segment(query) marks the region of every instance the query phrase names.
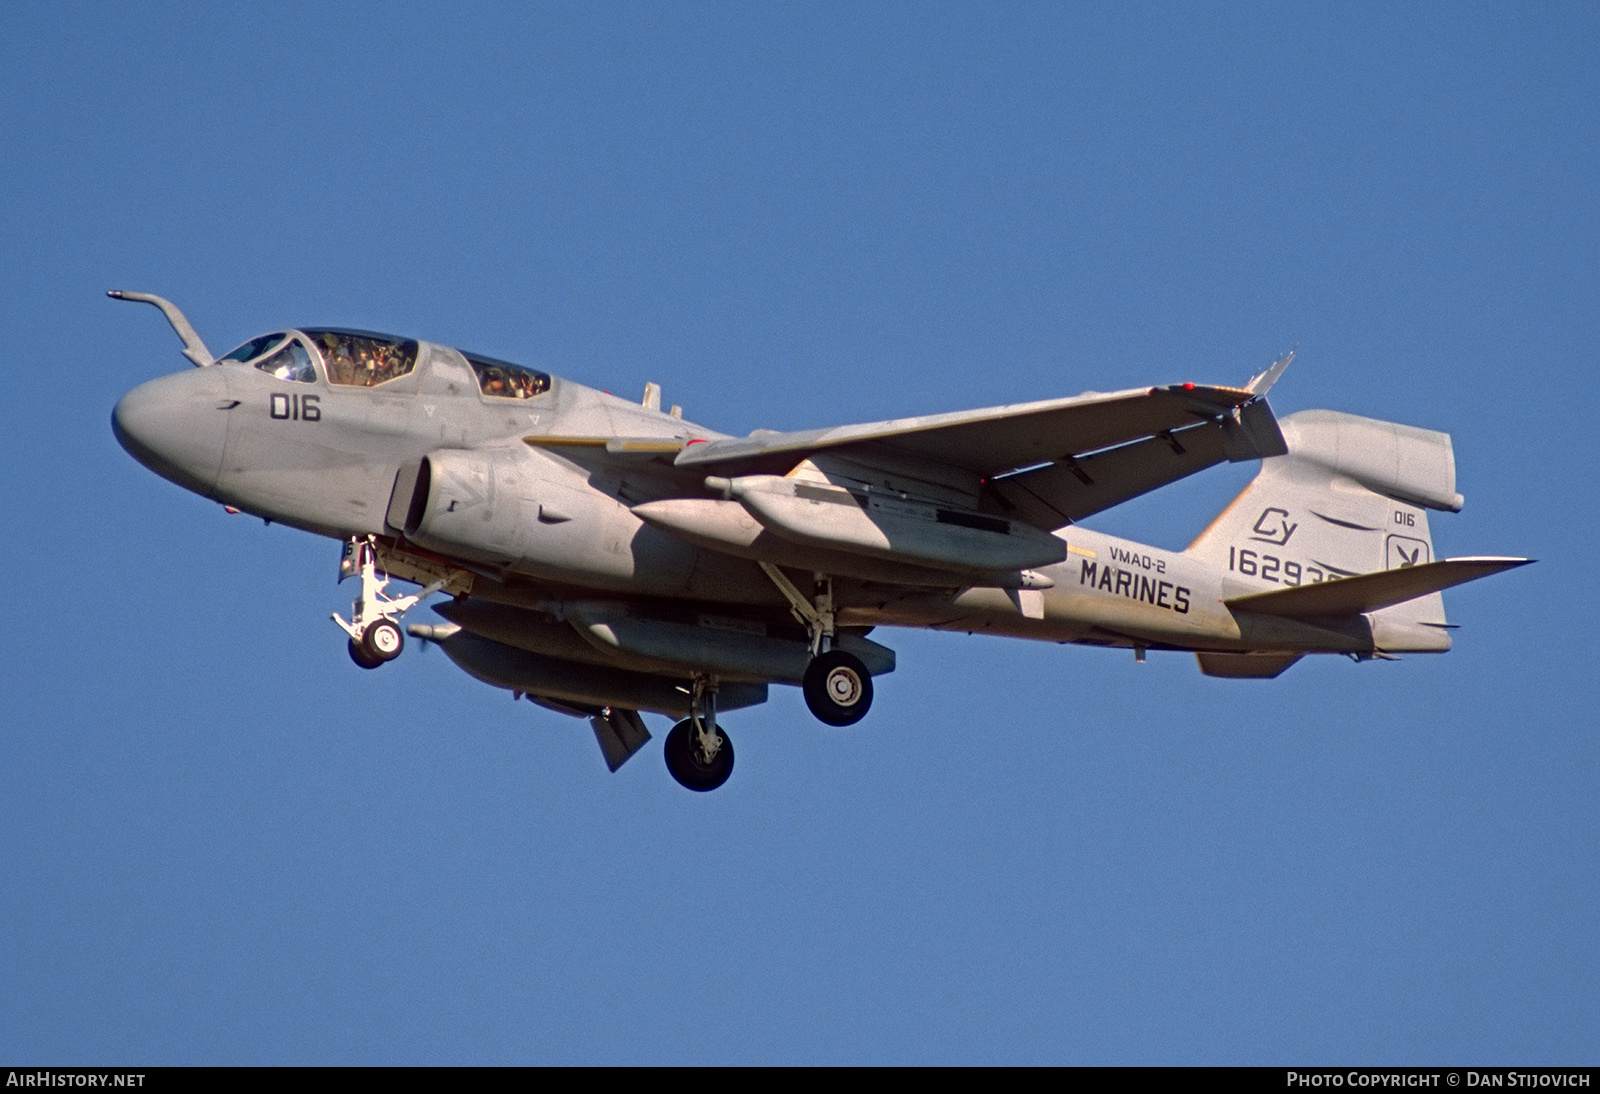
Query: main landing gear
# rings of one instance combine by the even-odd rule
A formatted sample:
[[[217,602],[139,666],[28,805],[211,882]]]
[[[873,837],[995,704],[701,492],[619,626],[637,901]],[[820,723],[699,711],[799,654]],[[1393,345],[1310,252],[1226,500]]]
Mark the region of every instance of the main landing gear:
[[[813,715],[826,724],[838,727],[851,725],[863,718],[872,704],[873,692],[871,678],[862,662],[851,654],[837,649],[824,652],[814,657],[808,666],[802,684],[804,698]]]
[[[335,612],[331,619],[348,634],[347,648],[352,661],[364,669],[373,669],[399,656],[404,647],[404,637],[396,618],[445,585],[445,579],[427,586],[418,593],[398,598],[390,598],[383,593],[390,579],[378,576],[376,543],[371,536],[346,541],[340,569],[340,581],[350,576],[360,576],[362,593],[352,606],[351,621],[347,622]]]
[[[872,704],[873,688],[871,677],[860,658],[834,647],[835,624],[832,581],[828,575],[816,573],[814,595],[807,598],[777,566],[761,561],[760,566],[789,601],[795,617],[806,627],[810,640],[811,658],[803,676],[802,691],[809,709],[820,721],[833,726],[849,726],[864,717]],[[716,680],[708,675],[696,675],[692,684],[689,716],[675,725],[663,744],[666,766],[675,780],[688,789],[702,793],[720,787],[730,776],[735,759],[731,742],[716,722]]]
[[[803,696],[813,715],[828,725],[839,727],[855,724],[867,714],[873,700],[873,687],[870,675],[861,661],[847,652],[833,648],[835,616],[831,576],[816,573],[814,595],[808,599],[774,564],[759,562],[762,569],[789,601],[794,615],[808,630],[812,655],[802,682]]]
[[[734,764],[733,746],[726,735],[715,723],[715,680],[697,675],[692,686],[689,717],[676,724],[666,738],[664,752],[669,773],[683,786],[694,791],[703,792],[715,789],[727,781]]]

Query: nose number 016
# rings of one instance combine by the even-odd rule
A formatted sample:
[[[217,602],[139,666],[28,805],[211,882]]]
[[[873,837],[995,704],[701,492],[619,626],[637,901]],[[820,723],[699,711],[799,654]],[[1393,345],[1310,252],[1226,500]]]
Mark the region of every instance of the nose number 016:
[[[275,392],[269,396],[269,411],[271,418],[280,420],[311,421],[320,421],[319,395]]]

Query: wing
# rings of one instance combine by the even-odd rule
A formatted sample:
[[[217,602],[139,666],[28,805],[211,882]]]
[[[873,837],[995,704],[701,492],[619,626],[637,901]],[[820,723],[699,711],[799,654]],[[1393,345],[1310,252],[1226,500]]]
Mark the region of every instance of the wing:
[[[1260,389],[1184,384],[1081,396],[961,412],[791,433],[764,433],[688,445],[675,459],[676,465],[727,477],[788,473],[804,460],[827,455],[867,466],[916,467],[916,477],[975,498],[982,508],[1048,531],[1226,459],[1241,460],[1281,454],[1287,450]]]

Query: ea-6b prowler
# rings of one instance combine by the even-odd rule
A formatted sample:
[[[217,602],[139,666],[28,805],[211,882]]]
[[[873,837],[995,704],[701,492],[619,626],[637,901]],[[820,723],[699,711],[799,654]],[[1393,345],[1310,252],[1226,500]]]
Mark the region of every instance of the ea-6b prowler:
[[[709,791],[728,779],[734,753],[718,714],[765,702],[770,684],[800,685],[809,709],[825,724],[848,726],[868,713],[875,678],[894,670],[895,653],[867,636],[878,626],[919,627],[1133,649],[1193,651],[1206,675],[1273,678],[1307,653],[1342,653],[1361,660],[1451,647],[1440,590],[1526,563],[1502,557],[1434,559],[1427,510],[1460,510],[1449,435],[1325,410],[1276,418],[1264,397],[1290,357],[1238,388],[1186,383],[818,430],[725,436],[663,411],[653,383],[640,405],[506,361],[386,334],[315,326],[264,334],[216,360],[173,304],[147,293],[110,293],[161,307],[199,369],[148,381],[121,398],[112,417],[119,443],[155,473],[222,505],[343,541],[342,576],[361,580],[350,619],[335,616],[357,665],[373,669],[402,652],[401,616],[432,593],[450,594],[433,609],[447,622],[409,626],[473,676],[560,713],[588,717],[613,772],[650,739],[640,711],[676,719],[664,745],[668,770],[686,788]],[[1261,460],[1261,472],[1185,552],[1169,552],[1078,528],[1075,521],[1224,461]],[[386,587],[396,577],[422,588],[393,598]]]

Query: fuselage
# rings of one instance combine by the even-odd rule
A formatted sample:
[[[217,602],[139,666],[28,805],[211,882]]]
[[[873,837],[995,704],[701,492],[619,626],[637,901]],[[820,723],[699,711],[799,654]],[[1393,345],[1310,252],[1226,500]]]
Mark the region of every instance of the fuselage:
[[[659,456],[606,449],[606,438],[657,439],[690,445],[724,436],[676,416],[530,369],[437,345],[360,332],[315,329],[262,336],[210,366],[152,380],[123,397],[112,416],[119,441],[141,462],[169,480],[229,507],[335,539],[376,536],[392,549],[464,567],[479,576],[473,596],[526,604],[608,597],[683,601],[787,619],[789,606],[755,560],[715,550],[646,522],[631,510],[647,502],[706,496],[706,476]],[[1272,587],[1187,556],[1072,527],[1053,533],[1065,543],[1065,561],[1036,568],[1035,588],[985,587],[956,572],[915,585],[863,578],[841,581],[835,593],[841,627],[917,626],[1100,645],[1207,650],[1367,650],[1371,634],[1332,631],[1293,620],[1241,617],[1223,605],[1228,597]],[[450,500],[435,486],[450,481]]]

